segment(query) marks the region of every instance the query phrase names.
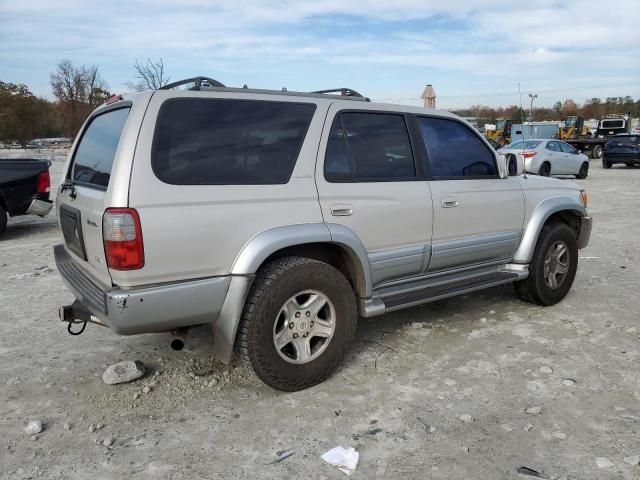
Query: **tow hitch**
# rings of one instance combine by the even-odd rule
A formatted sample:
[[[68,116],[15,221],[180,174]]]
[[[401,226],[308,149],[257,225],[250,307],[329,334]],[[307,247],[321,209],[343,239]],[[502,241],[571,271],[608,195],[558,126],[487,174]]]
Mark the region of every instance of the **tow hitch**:
[[[73,304],[59,307],[59,316],[60,320],[68,323],[67,329],[69,334],[74,335],[79,335],[83,333],[88,322],[104,326],[102,322],[94,316],[87,310],[76,300]],[[73,325],[81,325],[79,330],[73,330]]]

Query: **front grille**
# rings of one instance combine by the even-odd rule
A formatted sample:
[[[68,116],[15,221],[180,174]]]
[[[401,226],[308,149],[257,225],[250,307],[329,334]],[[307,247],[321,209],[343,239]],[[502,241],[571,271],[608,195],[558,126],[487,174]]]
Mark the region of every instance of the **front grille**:
[[[80,302],[93,313],[99,313],[107,316],[107,303],[106,292],[84,272],[78,267],[74,261],[66,251],[63,244],[54,246],[54,254],[57,267],[61,275],[70,286]]]

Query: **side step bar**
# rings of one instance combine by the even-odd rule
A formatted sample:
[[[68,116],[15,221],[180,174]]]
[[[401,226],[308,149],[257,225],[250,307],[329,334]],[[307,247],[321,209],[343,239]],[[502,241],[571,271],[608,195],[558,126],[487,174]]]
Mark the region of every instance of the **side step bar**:
[[[501,272],[486,275],[468,280],[463,280],[449,284],[424,288],[420,290],[383,297],[381,297],[386,307],[387,312],[396,310],[410,306],[426,303],[494,286],[515,281],[519,276],[514,273]]]
[[[409,307],[423,304],[475,291],[516,281],[525,278],[527,272],[518,272],[492,269],[494,271],[478,274],[478,273],[470,275],[466,278],[452,278],[448,281],[435,281],[430,285],[419,282],[408,284],[403,288],[385,289],[374,293],[373,298],[361,300],[360,309],[361,316],[370,317]],[[421,283],[423,285],[415,285]]]

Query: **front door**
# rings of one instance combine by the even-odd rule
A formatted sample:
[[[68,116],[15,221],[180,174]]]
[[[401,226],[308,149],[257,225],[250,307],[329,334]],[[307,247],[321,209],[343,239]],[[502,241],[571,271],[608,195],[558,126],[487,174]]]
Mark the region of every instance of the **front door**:
[[[431,198],[428,185],[422,174],[422,166],[417,164],[415,150],[410,140],[405,114],[367,110],[366,106],[342,112],[334,105],[329,110],[326,130],[323,134],[316,171],[316,178],[322,212],[325,222],[347,227],[361,240],[368,254],[374,286],[384,281],[419,274],[425,270],[429,257],[429,244],[432,228]]]
[[[500,178],[495,155],[476,132],[459,120],[421,116],[416,118],[427,152],[427,164],[425,168],[429,177],[434,213],[432,243],[432,255],[429,270],[434,271],[490,262],[508,262],[515,252],[522,236],[524,216],[524,197],[517,177]]]

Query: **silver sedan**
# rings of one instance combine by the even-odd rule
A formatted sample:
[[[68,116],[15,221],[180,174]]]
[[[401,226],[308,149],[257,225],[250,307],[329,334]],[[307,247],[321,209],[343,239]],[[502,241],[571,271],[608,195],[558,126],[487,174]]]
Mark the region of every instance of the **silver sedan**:
[[[522,158],[525,172],[542,176],[559,175],[574,175],[579,179],[584,179],[588,176],[589,162],[588,157],[577,150],[567,143],[559,140],[541,139],[517,140],[498,151],[506,156],[510,154]]]

